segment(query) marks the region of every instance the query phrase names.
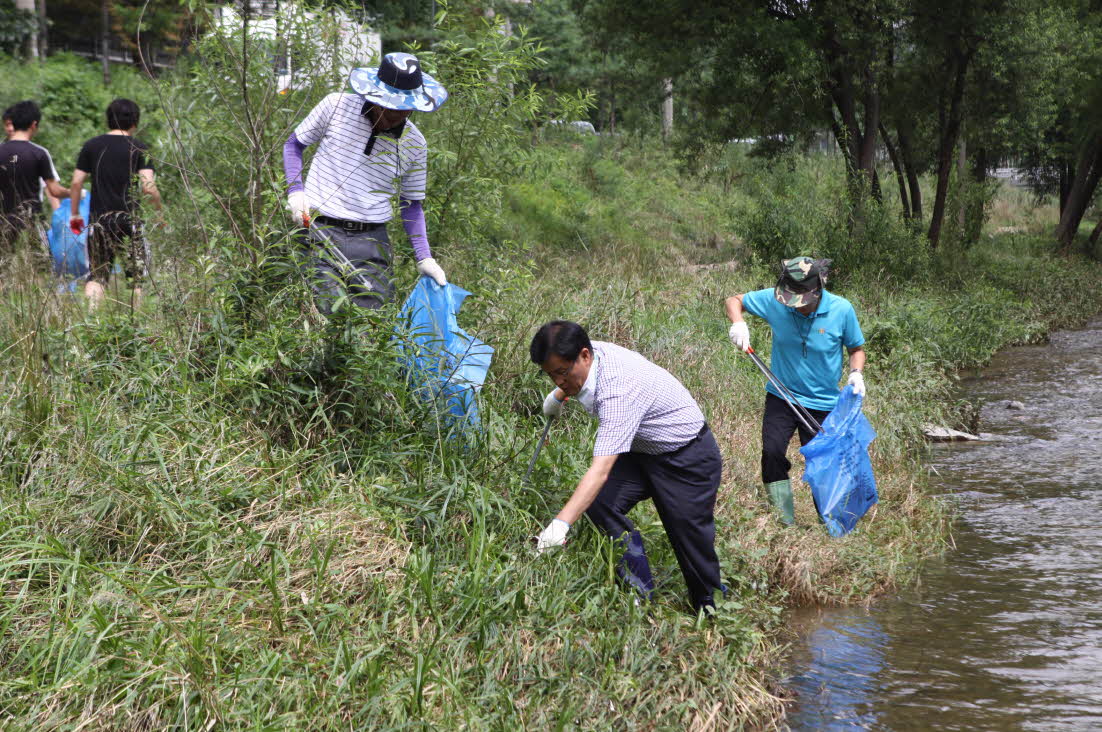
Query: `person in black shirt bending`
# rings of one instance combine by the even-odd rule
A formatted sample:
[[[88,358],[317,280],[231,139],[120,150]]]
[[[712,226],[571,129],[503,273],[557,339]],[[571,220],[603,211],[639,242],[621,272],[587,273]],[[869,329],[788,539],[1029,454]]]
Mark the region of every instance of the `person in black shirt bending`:
[[[3,114],[8,140],[0,144],[0,248],[4,255],[14,253],[16,240],[27,231],[35,240],[36,254],[41,256],[43,262],[47,261],[49,249],[42,220],[42,196],[43,188],[51,195],[60,198],[69,196],[68,190],[61,186],[49,152],[43,147],[30,141],[38,130],[41,119],[40,109],[33,101],[21,101],[8,108]]]
[[[147,273],[149,254],[137,213],[138,200],[134,190],[136,178],[145,194],[156,209],[161,210],[161,198],[154,181],[154,171],[147,154],[147,146],[132,137],[140,118],[140,112],[136,103],[127,99],[116,99],[108,105],[106,112],[108,132],[85,142],[78,156],[70,190],[78,204],[71,207],[70,227],[77,234],[84,228],[84,222],[79,213],[80,192],[87,175],[92,177],[88,249],[89,278],[84,291],[93,306],[102,301],[114,258],[120,249],[125,253],[125,272],[134,289],[134,301],[140,300],[142,280]]]

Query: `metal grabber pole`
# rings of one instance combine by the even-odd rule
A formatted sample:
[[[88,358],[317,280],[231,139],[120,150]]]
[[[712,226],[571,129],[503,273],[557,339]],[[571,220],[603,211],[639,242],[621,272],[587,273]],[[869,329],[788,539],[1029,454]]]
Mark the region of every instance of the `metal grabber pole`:
[[[522,483],[527,485],[537,459],[543,445],[547,441],[550,427],[555,417],[550,416],[545,419],[545,425],[542,434],[528,465],[527,470],[524,476]],[[569,397],[565,397],[562,404],[565,404]]]
[[[547,441],[550,427],[554,417],[548,416],[545,421],[545,425],[538,443],[529,463],[524,477],[522,483],[526,485],[529,483],[529,479],[543,444]]]
[[[800,404],[796,398],[771,371],[751,348],[747,348],[746,352],[765,377],[781,392],[782,397],[786,401],[797,417],[809,431],[818,434],[821,430],[821,426],[807,410]]]

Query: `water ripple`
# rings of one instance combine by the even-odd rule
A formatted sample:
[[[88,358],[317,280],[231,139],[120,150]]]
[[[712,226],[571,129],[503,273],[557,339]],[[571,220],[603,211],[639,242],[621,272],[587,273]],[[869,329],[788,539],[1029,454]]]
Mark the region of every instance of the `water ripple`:
[[[963,518],[956,528],[957,551],[926,569],[920,586],[871,610],[848,608],[807,610],[792,619],[804,632],[804,642],[794,655],[790,686],[799,697],[788,718],[792,729],[1102,730],[1102,510],[1102,320],[1085,329],[1054,334],[1049,345],[1009,349],[999,354],[981,376],[961,382],[969,397],[986,402],[980,414],[988,440],[932,449],[930,463],[937,484],[958,503]]]

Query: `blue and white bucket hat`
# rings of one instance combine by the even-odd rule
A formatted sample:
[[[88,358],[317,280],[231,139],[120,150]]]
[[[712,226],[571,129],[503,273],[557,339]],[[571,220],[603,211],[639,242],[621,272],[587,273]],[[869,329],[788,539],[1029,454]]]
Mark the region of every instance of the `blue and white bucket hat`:
[[[379,67],[356,68],[351,73],[349,79],[352,90],[367,101],[387,109],[432,112],[444,104],[448,97],[448,91],[431,76],[423,72],[416,56],[406,53],[385,54]]]

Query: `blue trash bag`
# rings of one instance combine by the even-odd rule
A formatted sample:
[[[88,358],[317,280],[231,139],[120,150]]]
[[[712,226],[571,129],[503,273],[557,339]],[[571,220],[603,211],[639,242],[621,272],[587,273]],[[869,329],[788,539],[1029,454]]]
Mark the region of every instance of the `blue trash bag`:
[[[399,353],[411,384],[421,397],[436,404],[441,414],[446,415],[463,428],[477,428],[480,423],[476,395],[483,385],[495,350],[458,326],[457,315],[469,292],[451,283],[442,287],[430,278],[422,276],[402,307],[396,332]]]
[[[61,206],[53,212],[50,228],[47,235],[54,264],[55,273],[69,280],[68,287],[71,290],[75,289],[76,281],[86,276],[89,270],[87,259],[87,226],[80,235],[73,234],[69,227],[70,211],[68,201],[64,200]],[[86,223],[90,219],[90,196],[83,195],[79,206],[80,214]]]
[[[810,484],[817,509],[831,536],[838,537],[849,533],[858,521],[878,500],[875,478],[866,448],[877,435],[861,410],[863,398],[854,394],[852,386],[847,386],[842,392],[837,405],[822,424],[822,431],[800,450],[806,461],[804,479]]]

